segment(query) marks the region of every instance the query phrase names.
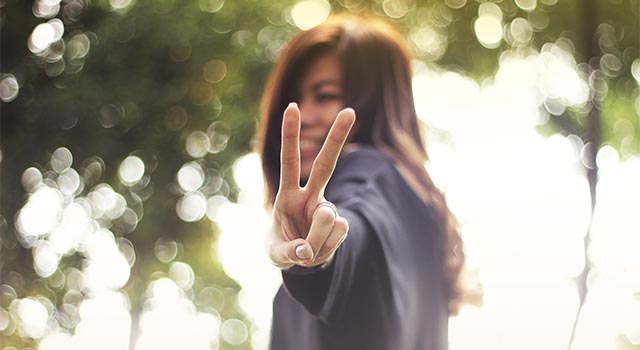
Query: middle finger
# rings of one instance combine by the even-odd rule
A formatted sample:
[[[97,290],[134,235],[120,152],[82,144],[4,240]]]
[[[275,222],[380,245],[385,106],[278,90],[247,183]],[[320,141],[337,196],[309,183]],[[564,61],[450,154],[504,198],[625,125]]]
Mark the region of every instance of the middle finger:
[[[348,108],[341,111],[336,118],[320,151],[313,164],[306,188],[308,188],[312,193],[319,194],[323,191],[332,175],[338,158],[349,133],[355,121],[355,114],[352,108]]]

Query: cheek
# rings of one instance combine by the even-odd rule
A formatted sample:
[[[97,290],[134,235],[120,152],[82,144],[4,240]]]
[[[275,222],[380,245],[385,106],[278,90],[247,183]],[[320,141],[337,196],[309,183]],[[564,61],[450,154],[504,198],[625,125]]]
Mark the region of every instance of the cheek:
[[[327,130],[327,132],[335,120],[338,114],[344,107],[342,102],[336,102],[326,106],[326,111],[323,116],[323,123]]]

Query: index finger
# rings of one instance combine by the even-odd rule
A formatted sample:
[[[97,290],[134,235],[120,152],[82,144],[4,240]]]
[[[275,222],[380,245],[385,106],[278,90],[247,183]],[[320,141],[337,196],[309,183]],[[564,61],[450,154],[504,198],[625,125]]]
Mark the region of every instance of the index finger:
[[[320,151],[313,164],[306,187],[313,193],[322,193],[332,175],[338,158],[349,133],[355,121],[355,114],[354,110],[350,108],[341,110],[334,122]]]
[[[300,149],[299,145],[300,127],[300,111],[295,103],[291,103],[284,112],[282,126],[281,152],[280,189],[295,188],[299,187],[300,167]]]

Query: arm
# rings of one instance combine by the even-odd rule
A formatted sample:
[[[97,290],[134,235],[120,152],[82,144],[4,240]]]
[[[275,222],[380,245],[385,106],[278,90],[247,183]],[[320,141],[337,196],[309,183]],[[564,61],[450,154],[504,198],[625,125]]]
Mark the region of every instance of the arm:
[[[312,314],[326,320],[338,314],[344,308],[344,304],[349,298],[349,293],[354,290],[354,285],[360,276],[367,273],[368,265],[375,256],[375,234],[367,221],[353,209],[340,208],[340,213],[349,221],[349,233],[347,237],[336,251],[332,259],[328,265],[308,268],[297,266],[282,271],[283,283],[289,294]]]

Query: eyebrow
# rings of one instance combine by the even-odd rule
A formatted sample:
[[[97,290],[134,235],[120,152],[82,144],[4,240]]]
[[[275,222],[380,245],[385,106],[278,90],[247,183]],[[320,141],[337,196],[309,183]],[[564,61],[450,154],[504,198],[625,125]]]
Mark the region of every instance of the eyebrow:
[[[316,91],[320,89],[322,87],[326,85],[330,85],[338,87],[341,87],[341,85],[338,81],[334,80],[323,80],[315,83],[311,86],[311,90],[315,92]]]

